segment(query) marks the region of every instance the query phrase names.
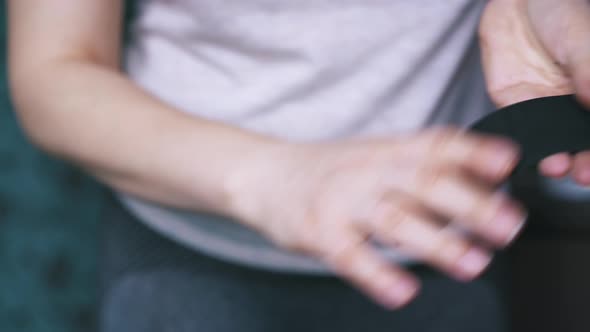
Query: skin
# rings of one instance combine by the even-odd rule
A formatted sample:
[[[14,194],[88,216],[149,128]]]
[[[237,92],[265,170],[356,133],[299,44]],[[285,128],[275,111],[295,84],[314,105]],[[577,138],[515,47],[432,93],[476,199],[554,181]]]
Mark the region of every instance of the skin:
[[[488,88],[491,96],[499,107],[533,98],[575,93],[581,102],[590,108],[590,2],[586,0],[494,0],[489,2],[481,22],[480,33],[484,64]],[[590,152],[583,152],[573,156],[566,153],[558,154],[545,159],[539,166],[544,175],[557,178],[570,175],[581,185],[590,186]]]
[[[132,83],[119,69],[122,0],[78,1],[10,0],[9,4],[10,30],[10,81],[13,98],[21,124],[33,143],[49,152],[80,165],[109,186],[162,204],[188,209],[223,214],[256,229],[280,246],[305,253],[321,259],[337,273],[379,303],[389,308],[398,308],[413,300],[419,289],[419,282],[414,275],[381,257],[365,240],[370,237],[425,262],[460,280],[472,280],[488,266],[494,251],[508,246],[521,228],[526,213],[519,204],[496,189],[518,162],[519,150],[513,143],[497,137],[470,134],[458,128],[432,128],[376,140],[348,140],[330,143],[294,144],[187,115],[147,94]],[[502,16],[518,2],[495,0],[487,10],[488,21],[482,20],[482,36],[487,37],[486,70],[492,94],[500,105],[518,99],[511,90],[522,85],[502,80],[510,67],[496,67],[503,46],[498,39],[490,41],[489,29],[498,30],[493,16]],[[577,156],[575,161],[546,160],[543,167],[555,175],[556,163],[568,164],[568,169],[586,168],[587,164]],[[535,77],[517,61],[527,62],[536,49],[514,57],[514,68],[522,69],[523,78]],[[584,78],[573,78],[571,86],[584,85]],[[519,39],[518,50],[527,50],[530,45]],[[446,225],[459,226],[467,231],[459,233]],[[541,11],[538,21],[545,18],[540,5],[532,8]],[[525,16],[511,18],[520,25]],[[523,92],[519,98],[535,95]],[[512,38],[519,35],[503,32]]]

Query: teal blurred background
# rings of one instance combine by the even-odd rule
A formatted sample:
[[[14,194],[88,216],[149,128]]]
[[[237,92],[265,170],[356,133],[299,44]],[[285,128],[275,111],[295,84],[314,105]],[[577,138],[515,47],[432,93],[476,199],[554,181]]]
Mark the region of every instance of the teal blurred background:
[[[96,264],[96,236],[97,216],[104,193],[103,189],[76,169],[44,154],[30,145],[19,128],[10,104],[6,77],[6,20],[5,0],[0,0],[0,332],[71,332],[92,331],[96,330],[95,306],[97,277]]]

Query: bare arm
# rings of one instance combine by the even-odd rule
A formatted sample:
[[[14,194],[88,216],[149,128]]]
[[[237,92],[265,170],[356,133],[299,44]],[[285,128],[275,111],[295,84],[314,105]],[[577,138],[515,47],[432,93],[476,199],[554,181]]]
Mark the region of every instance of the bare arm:
[[[418,282],[410,272],[384,258],[365,240],[372,235],[385,245],[393,244],[403,252],[462,280],[472,279],[481,273],[490,262],[490,247],[502,247],[511,242],[522,227],[523,213],[517,203],[495,190],[495,185],[505,179],[518,160],[518,149],[511,142],[469,134],[458,130],[428,131],[376,140],[335,142],[327,144],[285,144],[227,126],[198,119],[179,112],[144,93],[121,74],[118,68],[122,0],[10,0],[10,61],[12,92],[22,124],[33,141],[50,152],[81,164],[113,187],[170,205],[230,214],[256,228],[282,247],[304,252],[323,261],[339,274],[387,307],[396,308],[409,302],[418,291]],[[455,221],[491,245],[484,247],[466,234],[442,231],[447,220]]]
[[[122,0],[99,0],[89,1],[67,0],[50,1],[30,0],[13,0],[9,2],[10,72],[12,92],[18,115],[25,130],[33,142],[52,153],[82,165],[103,181],[115,188],[151,200],[178,207],[226,213],[230,199],[224,185],[233,172],[248,163],[247,159],[274,143],[269,139],[216,123],[195,118],[172,108],[142,91],[119,71]]]

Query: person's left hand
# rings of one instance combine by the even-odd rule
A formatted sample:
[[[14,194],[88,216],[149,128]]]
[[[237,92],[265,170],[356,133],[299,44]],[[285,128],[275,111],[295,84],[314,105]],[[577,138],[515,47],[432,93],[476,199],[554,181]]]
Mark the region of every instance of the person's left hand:
[[[535,98],[575,93],[580,101],[590,108],[590,0],[491,0],[486,7],[480,25],[480,41],[487,86],[491,97],[499,108],[522,101]],[[545,158],[539,165],[542,174],[552,177],[560,177],[570,174],[580,184],[590,186],[590,150],[573,155],[562,153]]]

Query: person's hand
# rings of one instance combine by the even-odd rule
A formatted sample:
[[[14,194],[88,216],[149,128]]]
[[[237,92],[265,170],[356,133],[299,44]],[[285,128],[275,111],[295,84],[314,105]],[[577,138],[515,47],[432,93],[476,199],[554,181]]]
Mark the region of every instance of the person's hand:
[[[489,2],[482,18],[480,29],[480,35],[485,73],[489,92],[496,105],[501,107],[534,98],[575,93],[581,102],[590,109],[590,2],[586,0],[494,0]],[[567,153],[562,153],[545,158],[539,165],[542,174],[552,177],[560,177],[571,174],[576,181],[583,185],[590,185],[590,151],[579,153],[573,156]]]
[[[264,234],[279,246],[315,257],[384,306],[394,309],[404,305],[416,295],[420,284],[411,273],[388,261],[371,246],[369,240],[374,240],[439,269],[460,280],[470,280],[478,276],[490,262],[493,251],[509,244],[522,227],[526,215],[522,207],[497,188],[519,160],[519,150],[512,142],[490,136],[475,135],[452,128],[434,128],[421,132],[402,135],[389,139],[349,141],[339,143],[282,145],[271,153],[262,153],[259,162],[247,165],[226,185],[232,197],[232,214]]]

